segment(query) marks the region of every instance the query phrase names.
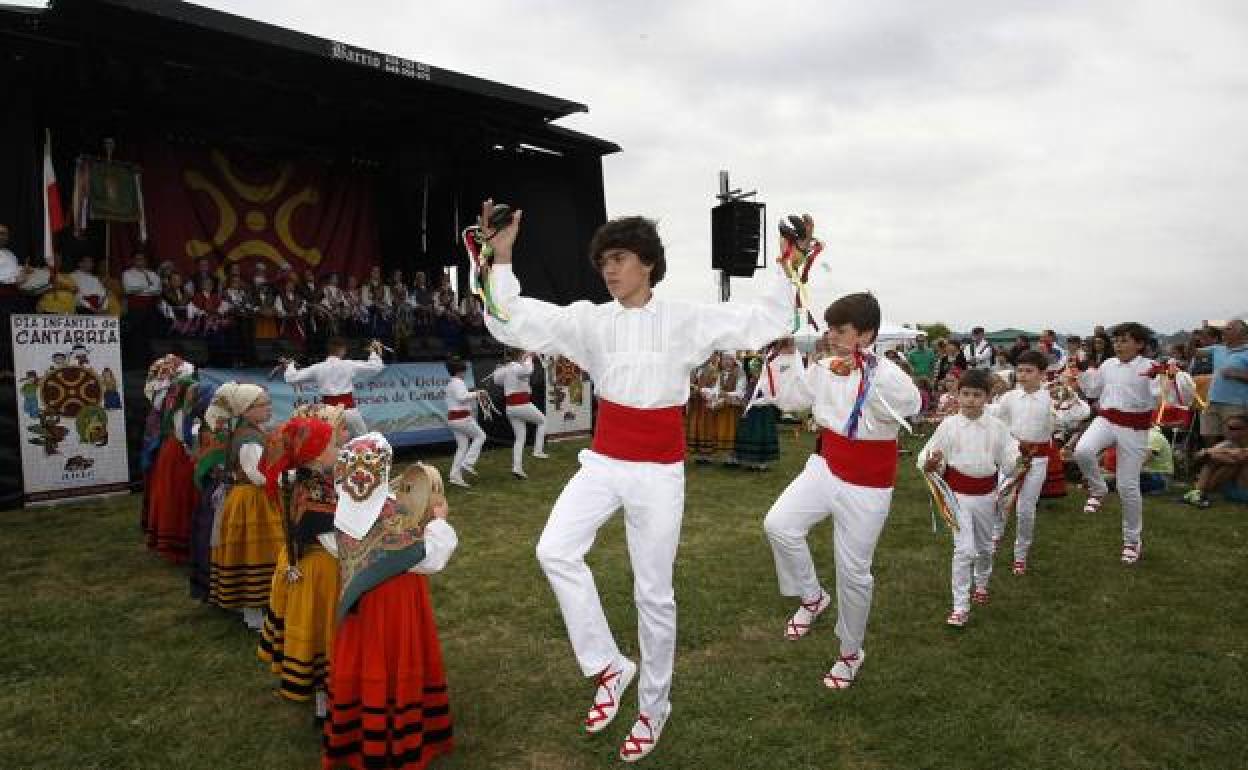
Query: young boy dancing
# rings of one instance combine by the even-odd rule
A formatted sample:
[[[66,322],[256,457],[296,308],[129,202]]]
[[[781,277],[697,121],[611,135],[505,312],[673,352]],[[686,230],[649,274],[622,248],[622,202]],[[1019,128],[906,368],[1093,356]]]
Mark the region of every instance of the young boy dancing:
[[[360,436],[367,432],[368,428],[355,402],[353,391],[353,382],[356,377],[376,375],[386,367],[380,353],[380,342],[374,341],[369,345],[369,358],[364,361],[346,359],[347,345],[345,340],[336,336],[327,342],[327,356],[324,361],[302,369],[298,368],[293,361],[287,361],[284,373],[285,382],[292,384],[311,381],[317,385],[322,404],[342,406],[344,419],[351,436]]]
[[[1154,362],[1139,355],[1152,335],[1148,329],[1138,322],[1121,323],[1111,330],[1115,358],[1107,359],[1085,382],[1086,396],[1098,399],[1098,415],[1084,432],[1074,451],[1074,458],[1087,481],[1088,495],[1084,513],[1098,513],[1108,492],[1099,464],[1099,453],[1111,446],[1116,446],[1117,464],[1117,488],[1121,503],[1123,544],[1120,557],[1123,565],[1133,565],[1140,559],[1142,548],[1142,498],[1139,481],[1141,468],[1148,454],[1148,434],[1159,392]]]
[[[532,457],[543,459],[549,457],[544,451],[544,444],[547,427],[545,415],[532,403],[530,379],[534,370],[534,354],[526,351],[512,351],[508,360],[494,372],[493,379],[503,389],[506,403],[506,415],[514,433],[512,475],[522,480],[527,478],[523,466],[523,454],[529,424],[535,425]]]
[[[613,719],[638,666],[619,653],[585,557],[600,527],[622,506],[626,519],[626,535],[633,572],[641,654],[640,713],[618,755],[625,761],[638,761],[653,751],[671,711],[669,699],[676,638],[676,610],[672,577],[684,505],[684,422],[681,409],[688,398],[690,373],[716,349],[759,348],[789,331],[794,311],[791,286],[773,274],[762,304],[700,305],[654,297],[653,288],[663,277],[667,265],[655,222],[637,216],[613,220],[599,228],[591,240],[589,255],[615,301],[600,305],[583,301],[562,307],[520,296],[520,285],[510,265],[521,214],[517,211],[513,220],[489,238],[495,256],[489,279],[501,313],[487,317],[488,328],[501,343],[545,354],[564,355],[590,374],[600,401],[592,447],[580,452],[581,467],[559,495],[537,546],[537,556],[557,598],[578,663],[586,676],[595,676],[596,694],[584,724],[587,733],[601,732]],[[494,213],[492,202],[484,203],[481,220],[483,231]]]
[[[782,411],[811,409],[818,428],[820,453],[809,458],[803,471],[785,489],[765,517],[764,528],[772,548],[781,595],[799,597],[800,605],[786,625],[785,638],[792,640],[803,638],[832,601],[818,579],[806,539],[811,527],[832,515],[836,574],[838,659],[822,680],[831,689],[846,689],[853,684],[865,656],[863,642],[873,594],[872,560],[876,543],[887,519],[898,462],[897,432],[905,417],[918,413],[922,397],[908,375],[890,360],[866,352],[878,333],[881,314],[878,302],[869,292],[843,296],[829,306],[824,315],[828,330],[824,338],[833,355],[804,368],[796,355],[776,400]]]
[[[989,600],[988,587],[992,569],[992,534],[997,515],[997,490],[999,474],[1011,472],[1019,459],[1018,446],[1005,423],[984,413],[992,385],[992,376],[985,370],[970,370],[960,378],[958,391],[959,413],[943,420],[917,458],[917,466],[926,473],[939,473],[957,496],[958,505],[952,564],[952,592],[953,608],[946,620],[947,625],[960,628],[968,622],[971,603],[986,605]]]
[[[1019,576],[1026,574],[1028,553],[1033,540],[1034,524],[1038,501],[1046,478],[1053,444],[1052,437],[1055,429],[1072,425],[1087,418],[1090,413],[1088,405],[1076,395],[1072,387],[1068,401],[1059,404],[1052,398],[1046,383],[1047,357],[1039,351],[1029,350],[1018,355],[1014,374],[1019,387],[1004,393],[997,402],[986,407],[988,414],[1004,422],[1019,445],[1019,449],[1027,464],[1026,474],[1019,488],[1016,511],[1017,522],[1013,554],[1012,573]],[[997,517],[994,527],[992,541],[994,553],[1005,527],[1005,517]]]

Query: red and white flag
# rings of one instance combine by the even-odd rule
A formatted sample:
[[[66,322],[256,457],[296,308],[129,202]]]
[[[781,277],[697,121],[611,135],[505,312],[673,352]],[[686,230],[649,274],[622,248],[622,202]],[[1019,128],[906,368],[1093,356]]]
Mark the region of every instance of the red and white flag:
[[[43,198],[44,254],[46,264],[55,271],[57,266],[54,245],[54,235],[65,226],[65,222],[60,193],[52,161],[50,130],[45,130],[45,148],[43,166]]]

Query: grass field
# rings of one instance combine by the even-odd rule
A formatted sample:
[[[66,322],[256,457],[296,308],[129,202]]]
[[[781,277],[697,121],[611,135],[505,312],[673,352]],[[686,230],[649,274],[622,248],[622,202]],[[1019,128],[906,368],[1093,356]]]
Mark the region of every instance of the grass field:
[[[1119,517],[1116,499],[1094,517],[1077,513],[1076,498],[1043,502],[1028,576],[1009,576],[1007,548],[998,557],[991,606],[976,610],[964,632],[948,631],[950,538],[931,531],[927,501],[908,457],[876,560],[876,592],[860,683],[848,692],[828,692],[819,680],[838,650],[829,615],[802,642],[784,642],[780,633],[794,602],[779,596],[760,520],[806,454],[789,434],[779,466],[764,474],[691,464],[677,580],[680,626],[671,721],[655,754],[642,764],[652,768],[1207,768],[1248,766],[1248,614],[1245,610],[1248,509],[1226,506],[1200,512],[1156,497],[1146,500],[1144,559],[1133,569],[1118,564]],[[280,701],[255,656],[256,638],[233,616],[189,601],[183,573],[146,553],[137,530],[137,496],[107,502],[0,513],[0,616],[0,766],[43,768],[312,768],[319,762],[319,743],[308,707]],[[487,452],[479,466],[485,483],[449,494],[461,545],[448,570],[434,579],[435,601],[448,668],[457,752],[434,767],[564,769],[621,766],[613,757],[635,714],[635,690],[607,733],[590,739],[578,727],[593,690],[576,669],[553,597],[532,553],[551,503],[575,467],[576,444],[555,444],[551,461],[529,460],[530,482],[511,481],[508,452]],[[636,623],[620,518],[603,529],[590,560],[611,621],[626,654],[636,657]],[[827,588],[832,589],[830,530],[823,524],[812,539]]]

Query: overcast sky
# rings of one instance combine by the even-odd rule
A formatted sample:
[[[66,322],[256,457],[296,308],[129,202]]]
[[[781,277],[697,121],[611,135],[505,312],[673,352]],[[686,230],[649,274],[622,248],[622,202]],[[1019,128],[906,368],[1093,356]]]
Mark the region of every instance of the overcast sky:
[[[670,261],[663,294],[709,300],[717,296],[710,266],[709,212],[720,168],[731,170],[734,186],[757,190],[772,214],[809,210],[829,248],[814,293],[821,304],[846,291],[872,289],[890,320],[1086,331],[1095,323],[1139,318],[1163,331],[1248,310],[1248,2],[1234,0],[1037,2],[657,2],[361,0],[205,0],[212,7],[585,103],[591,109],[560,124],[616,141],[624,151],[604,161],[609,215],[640,213],[658,218]],[[752,282],[736,279],[734,296],[749,296]]]

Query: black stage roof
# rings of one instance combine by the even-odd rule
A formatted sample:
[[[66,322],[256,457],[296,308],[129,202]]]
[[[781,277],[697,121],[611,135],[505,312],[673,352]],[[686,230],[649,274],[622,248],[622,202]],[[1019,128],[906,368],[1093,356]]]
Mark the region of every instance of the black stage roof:
[[[0,38],[7,41],[10,61],[46,57],[50,48],[60,49],[61,60],[78,62],[77,80],[91,92],[102,83],[111,103],[78,105],[103,111],[116,110],[118,91],[128,92],[133,100],[152,99],[165,108],[182,99],[200,115],[205,103],[222,103],[234,93],[243,100],[223,113],[242,113],[244,117],[224,130],[244,129],[249,121],[304,119],[321,125],[304,133],[309,141],[352,136],[357,147],[406,125],[422,134],[475,138],[508,146],[529,142],[540,150],[601,156],[621,149],[613,143],[549,123],[588,109],[584,104],[447,70],[432,65],[298,32],[175,0],[55,0],[46,11],[0,5]],[[303,114],[289,106],[292,99],[305,101]],[[160,122],[169,123],[167,111]]]

